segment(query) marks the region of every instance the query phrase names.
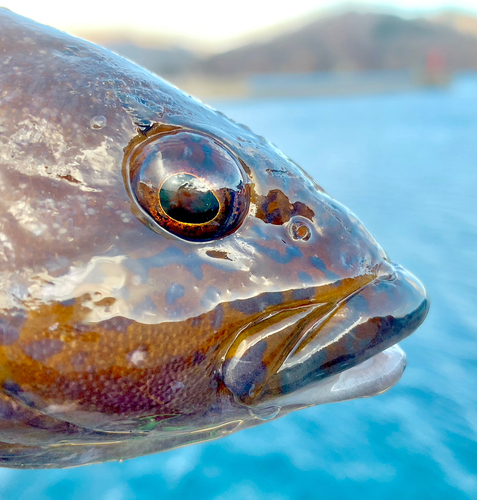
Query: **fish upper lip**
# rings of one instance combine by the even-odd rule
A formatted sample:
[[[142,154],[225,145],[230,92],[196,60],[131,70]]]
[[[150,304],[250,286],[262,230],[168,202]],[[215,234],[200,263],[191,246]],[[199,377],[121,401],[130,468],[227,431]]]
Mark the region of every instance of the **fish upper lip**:
[[[287,359],[291,358],[300,348],[309,336],[312,329],[319,326],[336,313],[337,309],[344,303],[351,299],[352,297],[360,294],[365,289],[381,282],[392,281],[397,279],[396,265],[391,263],[388,259],[384,259],[375,269],[375,277],[370,281],[359,288],[335,301],[330,303],[331,308],[322,315],[311,321],[309,325],[304,329],[302,330],[302,334],[300,339],[290,353]],[[309,314],[310,317],[316,309],[324,304],[310,304],[311,311]],[[282,366],[286,365],[286,361]]]
[[[375,279],[365,284],[356,290],[344,296],[335,302],[330,310],[309,324],[307,328],[303,330],[301,338],[285,361],[282,367],[286,367],[287,360],[293,356],[300,348],[309,336],[312,329],[317,328],[335,314],[341,305],[349,301],[352,297],[360,294],[367,288],[372,286],[380,282],[393,281],[397,278],[396,268],[388,261],[384,261],[377,267]],[[314,305],[313,310],[320,306],[318,305]]]
[[[263,392],[267,398],[274,394],[289,393],[312,382],[344,371],[355,366],[390,347],[409,335],[420,325],[427,315],[429,303],[425,289],[415,277],[400,266],[387,263],[374,280],[341,300],[326,316],[323,320],[317,322],[305,332],[300,343],[271,378],[267,389]],[[343,308],[342,315],[337,313]]]

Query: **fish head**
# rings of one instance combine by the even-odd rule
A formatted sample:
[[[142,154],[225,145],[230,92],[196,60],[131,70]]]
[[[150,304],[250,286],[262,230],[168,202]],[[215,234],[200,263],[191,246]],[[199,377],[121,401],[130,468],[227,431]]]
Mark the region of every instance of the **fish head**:
[[[416,278],[392,261],[353,213],[327,194],[315,181],[271,143],[152,74],[103,49],[0,9],[0,189],[0,410],[0,462],[6,466],[57,467],[131,457],[218,437],[304,407],[377,394],[392,386],[402,374],[406,358],[396,344],[419,326],[429,309],[425,290]]]

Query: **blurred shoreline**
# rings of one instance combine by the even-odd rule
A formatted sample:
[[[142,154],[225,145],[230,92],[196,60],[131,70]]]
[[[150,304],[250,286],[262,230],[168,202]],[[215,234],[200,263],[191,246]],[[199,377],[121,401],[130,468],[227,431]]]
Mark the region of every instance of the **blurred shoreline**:
[[[411,71],[390,70],[386,71],[366,71],[349,73],[334,73],[326,72],[304,73],[268,74],[259,74],[244,78],[235,78],[209,79],[199,76],[194,76],[175,80],[174,84],[186,92],[202,99],[222,98],[229,99],[269,98],[317,96],[337,96],[402,92],[408,92],[422,87],[447,88],[452,84],[453,76],[446,71],[435,74],[423,71]]]

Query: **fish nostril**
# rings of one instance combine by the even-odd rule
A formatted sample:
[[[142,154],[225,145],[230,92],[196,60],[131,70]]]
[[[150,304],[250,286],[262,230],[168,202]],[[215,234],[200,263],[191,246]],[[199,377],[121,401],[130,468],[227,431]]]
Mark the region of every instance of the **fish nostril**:
[[[289,225],[289,231],[290,235],[294,240],[299,241],[308,241],[311,236],[311,230],[305,222],[301,221],[296,221]]]

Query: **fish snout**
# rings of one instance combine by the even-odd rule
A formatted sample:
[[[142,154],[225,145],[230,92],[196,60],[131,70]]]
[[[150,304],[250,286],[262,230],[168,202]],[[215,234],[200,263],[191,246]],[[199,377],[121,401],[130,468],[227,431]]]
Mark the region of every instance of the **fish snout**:
[[[425,289],[413,275],[403,268],[384,259],[375,269],[374,279],[367,276],[351,280],[353,288],[341,288],[342,298],[331,303],[296,303],[280,312],[266,315],[264,319],[244,329],[233,343],[226,355],[222,371],[222,380],[238,402],[253,407],[267,404],[299,392],[324,379],[329,379],[362,363],[394,345],[412,333],[422,322],[427,314],[429,303]],[[401,354],[398,364],[392,379],[396,383],[405,365],[405,355]],[[383,387],[381,382],[376,384],[371,380],[371,387]],[[383,365],[383,360],[374,362],[374,367]]]
[[[384,261],[380,267],[375,280],[347,298],[321,323],[307,333],[303,341],[285,361],[270,382],[266,392],[270,394],[288,394],[318,380],[332,376],[355,366],[396,344],[414,332],[424,320],[429,310],[429,300],[425,289],[419,280],[403,267]]]

